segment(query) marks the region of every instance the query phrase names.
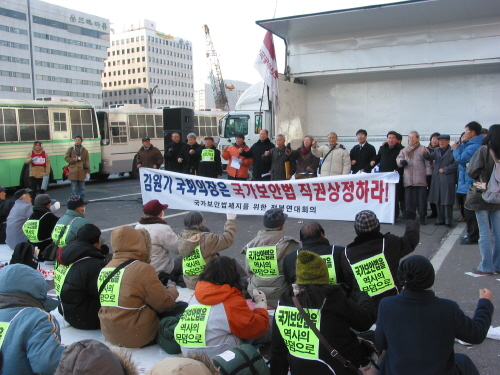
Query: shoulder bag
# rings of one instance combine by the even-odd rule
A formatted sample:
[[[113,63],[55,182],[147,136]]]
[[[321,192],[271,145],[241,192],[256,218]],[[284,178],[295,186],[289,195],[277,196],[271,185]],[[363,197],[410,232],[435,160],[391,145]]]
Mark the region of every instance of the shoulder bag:
[[[485,202],[492,204],[500,204],[500,162],[495,157],[493,151],[489,148],[489,152],[494,162],[494,164],[489,182],[488,183],[484,192],[482,192],[482,197]],[[480,182],[483,183],[482,179],[480,174]]]

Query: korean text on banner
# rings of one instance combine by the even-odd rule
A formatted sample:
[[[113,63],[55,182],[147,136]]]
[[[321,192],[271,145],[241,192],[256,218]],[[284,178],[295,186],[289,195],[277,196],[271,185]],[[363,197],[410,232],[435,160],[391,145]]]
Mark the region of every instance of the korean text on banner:
[[[140,179],[143,203],[155,199],[168,204],[170,209],[203,211],[208,212],[224,213],[232,209],[240,215],[261,215],[270,208],[280,208],[291,217],[315,220],[335,220],[354,221],[356,214],[363,210],[371,210],[376,214],[380,222],[392,223],[394,219],[395,185],[399,180],[398,172],[356,174],[295,180],[256,182],[252,181],[237,181],[202,177],[149,168],[140,168]]]

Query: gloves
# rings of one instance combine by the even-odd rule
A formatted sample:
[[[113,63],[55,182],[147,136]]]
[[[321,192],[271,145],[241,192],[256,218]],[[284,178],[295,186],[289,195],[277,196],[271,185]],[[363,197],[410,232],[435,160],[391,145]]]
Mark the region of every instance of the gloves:
[[[404,167],[408,165],[408,162],[405,160],[401,160],[400,165]]]
[[[265,294],[261,291],[257,289],[254,289],[252,293],[253,296],[252,297],[253,300],[256,304],[255,308],[263,308],[267,310],[267,300]]]
[[[57,212],[59,210],[60,206],[60,202],[56,201],[53,205],[50,206],[50,211],[53,213]]]
[[[376,375],[378,374],[378,370],[371,361],[366,366],[358,368],[363,375]]]
[[[234,220],[236,217],[237,216],[236,213],[232,212],[233,211],[228,211],[227,214],[227,220]]]

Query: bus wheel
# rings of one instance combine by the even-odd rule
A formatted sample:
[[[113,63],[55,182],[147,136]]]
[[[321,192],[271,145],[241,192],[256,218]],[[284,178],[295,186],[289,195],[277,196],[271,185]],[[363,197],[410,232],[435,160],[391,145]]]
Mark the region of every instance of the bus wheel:
[[[21,178],[21,187],[24,188],[29,188],[30,186],[29,172],[30,170],[29,166],[25,165],[22,171]]]
[[[139,174],[139,170],[137,167],[137,156],[134,156],[132,168],[132,171],[129,173],[131,178],[134,179],[139,179],[140,175]]]
[[[90,176],[91,179],[94,180],[106,180],[109,176],[110,174],[92,173]]]

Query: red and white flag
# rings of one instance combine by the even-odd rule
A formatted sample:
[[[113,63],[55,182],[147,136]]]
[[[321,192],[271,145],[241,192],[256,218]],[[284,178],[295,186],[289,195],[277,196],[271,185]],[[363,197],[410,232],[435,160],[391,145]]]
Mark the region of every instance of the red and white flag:
[[[265,38],[254,65],[257,70],[258,71],[269,88],[271,98],[276,108],[277,108],[278,94],[278,74],[275,51],[273,40],[273,36],[271,32],[267,31]]]

